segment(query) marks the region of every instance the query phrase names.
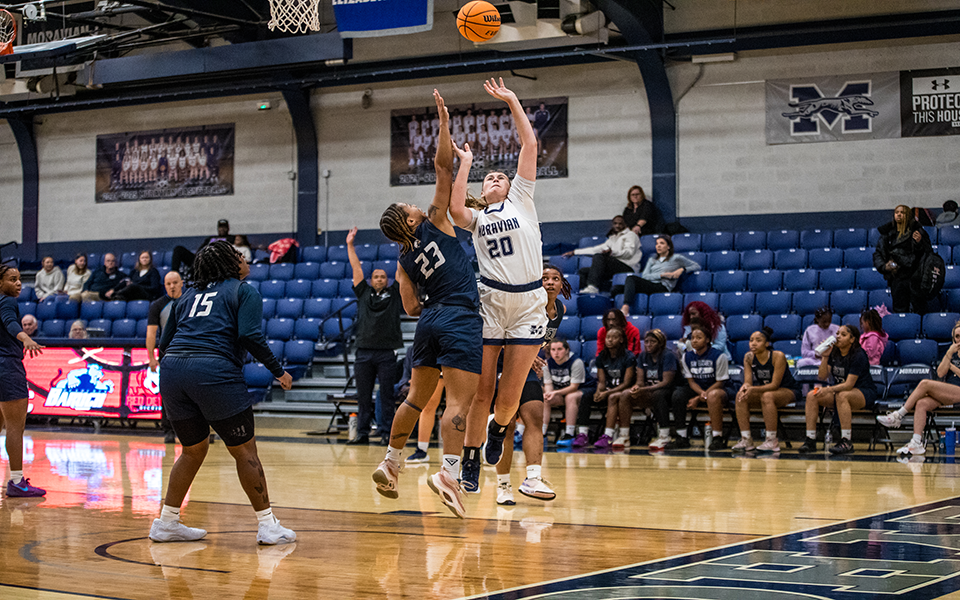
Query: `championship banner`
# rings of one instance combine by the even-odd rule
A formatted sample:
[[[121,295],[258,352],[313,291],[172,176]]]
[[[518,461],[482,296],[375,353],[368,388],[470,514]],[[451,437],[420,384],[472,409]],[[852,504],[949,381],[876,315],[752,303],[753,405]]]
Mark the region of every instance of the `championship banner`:
[[[502,101],[464,105],[447,106],[450,117],[450,128],[453,141],[461,148],[468,142],[474,155],[469,177],[469,182],[481,182],[489,170],[500,170],[512,179],[515,175],[520,147],[510,110]],[[433,163],[439,134],[439,119],[435,104],[431,107],[391,111],[391,159],[390,186],[434,185],[436,177]],[[522,105],[537,137],[538,147],[537,179],[567,178],[568,174],[567,165],[567,141],[568,99],[564,97],[522,100]],[[460,164],[455,156],[454,170],[456,174]]]
[[[98,203],[190,197],[234,195],[234,123],[207,126],[169,129],[97,136],[95,199]]]
[[[900,137],[900,74],[896,72],[874,74],[815,77],[799,80],[774,80],[766,82],[766,143],[775,144],[895,138]]]
[[[422,32],[433,28],[433,0],[332,0],[338,32],[342,38],[352,38],[375,37]]]
[[[901,107],[901,137],[938,136],[960,134],[960,67],[932,70],[904,71],[900,73]]]

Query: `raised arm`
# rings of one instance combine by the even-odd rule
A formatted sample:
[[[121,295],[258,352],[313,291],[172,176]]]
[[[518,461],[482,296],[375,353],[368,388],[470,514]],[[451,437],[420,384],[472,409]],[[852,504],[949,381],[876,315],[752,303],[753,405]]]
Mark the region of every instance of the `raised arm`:
[[[428,217],[433,225],[448,235],[455,236],[454,228],[447,217],[447,212],[451,202],[452,182],[453,153],[449,127],[449,116],[443,100],[436,88],[433,92],[438,111],[440,126],[436,153],[434,162],[436,174],[435,196],[428,210]]]
[[[473,154],[468,144],[464,144],[464,148],[460,149],[451,141],[452,150],[460,157],[460,166],[453,187],[449,208],[450,215],[457,226],[467,230],[473,220],[473,213],[465,206],[469,174],[473,158]]]
[[[355,237],[358,230],[358,227],[353,227],[348,233],[346,239],[349,260],[352,270],[352,279],[354,287],[364,280],[361,263],[355,250],[354,243]]]
[[[484,89],[492,96],[507,103],[511,111],[515,127],[519,135],[521,147],[518,163],[517,175],[530,181],[535,181],[537,170],[537,144],[535,132],[521,105],[515,93],[504,86],[502,78],[498,80],[492,78],[484,82]]]

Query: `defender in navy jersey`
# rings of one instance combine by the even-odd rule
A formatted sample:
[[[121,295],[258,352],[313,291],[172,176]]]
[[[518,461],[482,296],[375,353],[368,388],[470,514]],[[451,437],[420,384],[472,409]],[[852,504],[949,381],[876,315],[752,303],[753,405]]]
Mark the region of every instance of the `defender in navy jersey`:
[[[256,290],[242,282],[251,270],[244,259],[227,241],[217,241],[201,249],[195,258],[192,285],[173,304],[172,315],[161,335],[160,389],[168,417],[184,449],[172,470],[160,518],[154,520],[149,537],[156,542],[187,541],[200,539],[206,535],[206,530],[187,527],[178,521],[180,506],[207,453],[211,426],[219,434],[236,462],[240,482],[258,516],[258,544],[269,545],[294,542],[297,534],[279,524],[271,509],[263,468],[257,454],[251,398],[247,392],[242,369],[248,351],[279,380],[282,389],[290,389],[292,381],[268,347],[261,331],[262,299]]]
[[[467,413],[477,386],[481,367],[482,323],[479,314],[479,296],[471,265],[457,239],[454,228],[447,216],[452,191],[453,169],[453,153],[449,128],[449,116],[441,95],[434,89],[434,96],[440,117],[440,128],[435,159],[436,181],[435,194],[427,215],[410,204],[392,204],[381,216],[380,228],[387,237],[400,245],[401,252],[396,275],[405,312],[412,316],[419,316],[413,347],[413,366],[408,396],[395,414],[386,456],[372,476],[379,493],[389,498],[398,498],[398,478],[401,452],[421,413],[437,386],[442,367],[447,396],[447,405],[441,419],[441,435],[443,442],[442,470],[428,478],[428,483],[454,515],[463,519],[465,512],[458,481]],[[469,167],[461,164],[454,186],[466,189]]]
[[[17,300],[22,288],[19,270],[8,265],[0,264],[0,429],[6,427],[6,448],[11,474],[6,486],[6,496],[11,497],[41,497],[47,491],[29,484],[29,480],[23,477],[23,437],[28,409],[29,393],[23,359],[25,353],[33,357],[42,353],[43,348],[22,330]]]

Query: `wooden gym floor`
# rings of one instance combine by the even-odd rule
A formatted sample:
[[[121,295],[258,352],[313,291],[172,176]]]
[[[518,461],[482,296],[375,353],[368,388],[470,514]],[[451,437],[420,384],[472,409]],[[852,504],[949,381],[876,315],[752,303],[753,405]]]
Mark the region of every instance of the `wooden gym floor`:
[[[940,457],[902,465],[881,451],[834,459],[821,454],[802,460],[791,450],[776,458],[708,456],[701,449],[670,455],[650,455],[644,448],[615,454],[559,453],[552,447],[544,456],[544,474],[559,495],[553,503],[516,496],[516,507],[497,507],[495,473],[484,468],[480,494],[466,496],[468,519],[454,519],[424,483],[437,466],[439,450],[431,448],[432,466],[408,466],[400,477],[400,499],[391,501],[378,495],[369,477],[384,453],[380,446],[355,447],[286,430],[259,430],[257,439],[276,515],[300,537],[295,545],[257,547],[256,520],[238,484],[232,460],[221,443],[214,444],[183,508],[184,523],[210,531],[201,542],[154,544],[146,537],[157,514],[176,448],[155,435],[86,434],[73,431],[31,431],[26,443],[26,476],[49,492],[45,499],[0,498],[0,596],[3,600],[89,598],[279,598],[641,598],[960,598],[960,491],[957,466]],[[515,453],[514,489],[523,478],[522,452]]]

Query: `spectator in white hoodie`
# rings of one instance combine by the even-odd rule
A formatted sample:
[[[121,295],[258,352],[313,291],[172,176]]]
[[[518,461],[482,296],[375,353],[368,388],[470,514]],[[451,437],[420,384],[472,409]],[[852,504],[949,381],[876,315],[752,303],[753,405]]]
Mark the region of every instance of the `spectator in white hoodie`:
[[[35,282],[35,291],[38,299],[42,301],[48,297],[63,293],[64,286],[66,281],[63,273],[60,268],[56,267],[54,260],[51,256],[43,257],[42,268],[36,275]]]
[[[581,282],[587,283],[582,288],[582,293],[598,293],[601,288],[609,288],[609,282],[613,275],[624,272],[637,273],[642,255],[639,238],[636,233],[626,227],[626,222],[622,216],[618,215],[612,219],[611,228],[607,235],[607,239],[601,244],[591,247],[578,249],[564,254],[564,256],[581,255],[593,255],[592,263],[589,268],[580,269]]]

